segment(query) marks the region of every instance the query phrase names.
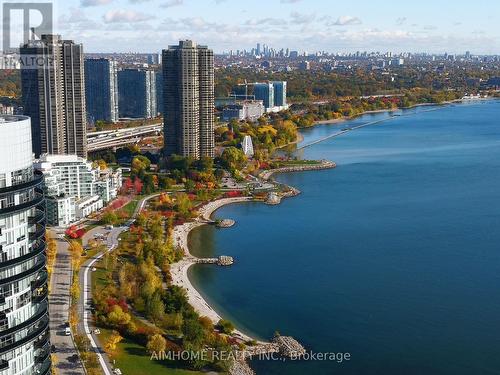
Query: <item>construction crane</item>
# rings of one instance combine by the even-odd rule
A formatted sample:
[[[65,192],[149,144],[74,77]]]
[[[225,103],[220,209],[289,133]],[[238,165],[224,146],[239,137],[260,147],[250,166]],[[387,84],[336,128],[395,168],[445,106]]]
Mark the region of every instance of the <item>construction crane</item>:
[[[244,83],[238,84],[238,86],[245,86],[245,100],[249,99],[248,98],[248,85],[253,86],[261,83],[258,82],[248,83],[246,79],[245,79]],[[235,98],[239,96],[244,96],[242,95],[233,94],[232,96],[236,97]],[[255,97],[256,96],[252,95],[253,99],[255,99]]]

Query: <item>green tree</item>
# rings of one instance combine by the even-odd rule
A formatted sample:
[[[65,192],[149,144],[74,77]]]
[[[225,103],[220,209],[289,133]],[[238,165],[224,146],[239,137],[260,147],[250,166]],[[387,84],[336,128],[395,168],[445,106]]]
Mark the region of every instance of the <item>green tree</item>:
[[[202,324],[195,318],[193,319],[189,319],[185,320],[182,326],[183,340],[184,344],[191,346],[196,349],[201,347],[203,343],[205,336],[205,332]]]
[[[129,313],[123,311],[121,307],[117,305],[114,305],[111,309],[107,316],[107,320],[110,325],[117,327],[121,326],[125,326],[130,322],[131,318],[130,314],[127,314]]]
[[[159,293],[155,293],[149,301],[147,305],[147,313],[151,320],[156,323],[160,322],[163,320],[165,312],[165,306],[163,302]]]
[[[216,326],[221,332],[229,335],[230,334],[234,331],[234,326],[229,320],[220,319]]]
[[[236,170],[241,169],[246,161],[246,157],[242,150],[235,147],[228,147],[222,152],[221,160],[223,164],[227,169],[232,170]]]
[[[101,222],[106,225],[115,225],[118,221],[119,220],[118,216],[116,212],[111,210],[107,210],[102,214],[101,218]]]

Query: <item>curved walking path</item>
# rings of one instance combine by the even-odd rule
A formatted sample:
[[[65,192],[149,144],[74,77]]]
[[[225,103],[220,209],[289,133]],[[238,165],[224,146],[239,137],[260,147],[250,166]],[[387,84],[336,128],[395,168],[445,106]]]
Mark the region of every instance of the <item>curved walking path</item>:
[[[80,298],[78,302],[78,312],[81,319],[78,326],[78,331],[82,332],[86,335],[90,342],[92,349],[96,354],[104,375],[111,375],[113,371],[113,366],[103,349],[103,345],[100,342],[98,336],[93,333],[94,324],[91,311],[92,299],[92,294],[91,275],[94,264],[102,258],[107,253],[111,252],[118,246],[120,234],[128,229],[143,208],[147,201],[159,195],[159,193],[141,199],[136,207],[132,216],[123,226],[108,230],[101,226],[96,227],[86,233],[82,239],[83,246],[87,245],[90,239],[94,238],[94,234],[104,234],[106,238],[106,245],[107,249],[88,259],[80,268],[79,276],[80,290]]]

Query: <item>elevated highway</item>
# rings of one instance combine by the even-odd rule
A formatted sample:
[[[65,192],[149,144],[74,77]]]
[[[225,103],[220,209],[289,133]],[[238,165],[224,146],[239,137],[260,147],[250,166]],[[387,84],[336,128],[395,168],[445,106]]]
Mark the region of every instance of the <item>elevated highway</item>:
[[[124,146],[137,143],[146,136],[159,135],[163,129],[163,123],[156,123],[158,124],[146,125],[137,127],[88,133],[87,136],[87,147],[89,152]]]

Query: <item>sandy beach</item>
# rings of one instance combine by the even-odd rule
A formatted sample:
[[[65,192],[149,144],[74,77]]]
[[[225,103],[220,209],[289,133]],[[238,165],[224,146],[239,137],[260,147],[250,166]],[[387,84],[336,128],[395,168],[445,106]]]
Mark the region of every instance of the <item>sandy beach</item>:
[[[185,254],[184,259],[172,265],[170,270],[173,284],[185,288],[187,292],[189,302],[193,307],[201,316],[205,316],[212,320],[213,323],[217,323],[222,317],[214,310],[194,287],[191,283],[188,277],[188,271],[189,267],[196,263],[196,258],[189,252],[188,243],[188,236],[190,231],[199,226],[204,225],[210,220],[210,216],[218,209],[226,205],[251,201],[252,197],[237,197],[235,198],[225,198],[210,202],[200,208],[198,217],[195,221],[176,226],[173,231],[174,241],[174,246],[178,246],[182,248]],[[234,335],[246,341],[253,340],[253,338],[235,329]]]

